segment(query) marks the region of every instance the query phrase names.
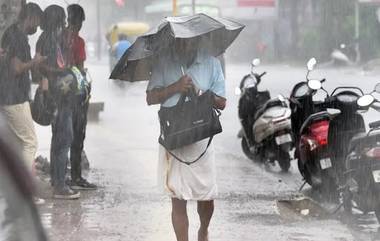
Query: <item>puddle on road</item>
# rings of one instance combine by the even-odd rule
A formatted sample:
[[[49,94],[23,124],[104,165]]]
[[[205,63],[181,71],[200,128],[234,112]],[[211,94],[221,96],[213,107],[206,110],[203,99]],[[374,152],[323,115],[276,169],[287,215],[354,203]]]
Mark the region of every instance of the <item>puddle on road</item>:
[[[321,219],[329,217],[329,212],[315,201],[309,198],[305,197],[296,198],[287,200],[276,200],[276,204],[281,217],[288,220],[292,220],[297,221],[306,218],[316,218]]]

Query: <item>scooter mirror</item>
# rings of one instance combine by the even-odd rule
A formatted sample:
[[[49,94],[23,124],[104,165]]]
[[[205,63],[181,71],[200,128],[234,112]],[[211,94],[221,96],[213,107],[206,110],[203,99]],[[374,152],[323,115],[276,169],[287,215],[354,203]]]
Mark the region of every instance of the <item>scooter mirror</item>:
[[[375,87],[374,92],[379,93],[380,95],[380,83],[378,83]]]
[[[320,81],[318,80],[309,80],[308,83],[308,87],[313,90],[318,90],[322,88],[322,85]]]
[[[371,105],[375,100],[375,98],[371,95],[365,95],[361,97],[357,100],[357,102],[358,106],[363,107],[367,107]]]
[[[278,94],[278,98],[281,102],[285,102],[285,100],[284,96],[280,94],[279,96]]]
[[[314,66],[318,63],[317,62],[315,58],[311,58],[308,62],[307,64],[307,68],[310,72],[311,71],[316,67]]]
[[[238,87],[236,87],[235,90],[235,95],[240,96],[242,92],[240,88]]]
[[[252,61],[252,65],[253,67],[258,66],[261,64],[261,60],[257,58]]]

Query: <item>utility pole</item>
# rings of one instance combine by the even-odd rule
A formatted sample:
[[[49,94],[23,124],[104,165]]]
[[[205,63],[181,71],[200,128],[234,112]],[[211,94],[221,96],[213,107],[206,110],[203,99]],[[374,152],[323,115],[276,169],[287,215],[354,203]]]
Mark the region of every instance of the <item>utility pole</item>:
[[[100,0],[97,0],[97,32],[97,56],[99,61],[101,58],[101,51],[102,43],[101,28],[100,11]]]
[[[177,16],[177,0],[173,0],[172,4],[173,3],[172,7],[173,9],[173,16]]]
[[[360,48],[360,44],[359,40],[360,36],[360,5],[359,1],[356,1],[355,6],[355,46],[356,58],[355,62],[358,63],[361,61]]]
[[[292,41],[291,48],[291,53],[294,55],[291,57],[298,57],[297,54],[298,49],[299,33],[299,26],[298,19],[299,9],[299,5],[300,1],[298,0],[291,0],[290,5],[290,16],[291,36]]]
[[[193,15],[196,14],[196,0],[192,0],[192,13]]]

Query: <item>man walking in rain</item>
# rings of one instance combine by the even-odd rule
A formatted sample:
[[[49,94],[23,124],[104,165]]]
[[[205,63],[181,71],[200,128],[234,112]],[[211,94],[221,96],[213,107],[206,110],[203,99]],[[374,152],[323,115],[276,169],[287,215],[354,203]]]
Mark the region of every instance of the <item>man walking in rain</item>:
[[[41,20],[43,12],[37,4],[33,3],[28,3],[22,8],[17,22],[9,27],[5,32],[2,38],[1,46],[4,51],[4,61],[5,67],[2,71],[0,93],[0,105],[1,112],[6,119],[11,130],[12,130],[20,144],[23,157],[26,162],[29,169],[32,170],[33,165],[37,148],[37,139],[30,108],[30,92],[31,88],[30,71],[40,65],[46,58],[38,54],[33,59],[31,58],[30,47],[28,41],[28,35],[32,35],[36,32]]]
[[[161,132],[159,140],[159,156],[158,179],[160,187],[172,199],[172,221],[175,233],[178,241],[189,241],[188,235],[189,221],[187,213],[187,201],[197,201],[199,218],[201,223],[198,233],[198,241],[208,241],[208,229],[214,210],[214,200],[217,196],[218,192],[216,181],[215,155],[212,143],[213,136],[221,132],[220,124],[217,115],[210,121],[205,120],[215,114],[213,108],[223,110],[226,104],[225,81],[221,65],[216,56],[223,54],[241,32],[244,25],[224,19],[217,20],[204,14],[197,14],[192,16],[176,17],[168,17],[148,33],[139,37],[123,56],[112,72],[110,78],[133,82],[141,80],[150,80],[146,93],[146,100],[149,105],[161,104],[160,116]],[[191,122],[187,119],[181,124],[180,116],[191,115],[196,112],[206,117],[198,117]],[[196,133],[193,128],[196,124],[210,129],[201,129],[202,133]],[[185,103],[190,95],[191,102]],[[203,96],[208,102],[203,102]]]
[[[195,37],[194,39],[176,39],[174,49],[165,54],[160,55],[153,63],[153,67],[151,79],[147,92],[147,102],[149,105],[160,104],[165,107],[171,107],[176,105],[180,98],[181,94],[187,94],[189,91],[204,92],[208,90],[214,92],[214,107],[223,110],[226,104],[225,91],[225,82],[220,62],[216,58],[198,51],[198,42]],[[201,225],[198,231],[198,241],[208,241],[208,230],[214,209],[214,201],[218,191],[216,181],[215,152],[211,145],[206,154],[195,164],[189,165],[179,162],[160,145],[159,164],[159,181],[164,190],[172,199],[172,221],[175,233],[178,241],[188,241],[188,234],[189,222],[187,212],[187,201],[197,201],[198,208],[197,209],[199,216]],[[204,151],[207,145],[207,139],[202,141],[183,147],[173,151],[176,155],[185,160],[197,158],[202,151]]]

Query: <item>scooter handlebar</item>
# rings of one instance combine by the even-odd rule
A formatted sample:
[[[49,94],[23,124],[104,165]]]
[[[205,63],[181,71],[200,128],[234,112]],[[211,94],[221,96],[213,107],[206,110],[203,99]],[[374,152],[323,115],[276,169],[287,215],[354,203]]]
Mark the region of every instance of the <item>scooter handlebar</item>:
[[[375,121],[377,122],[373,122],[369,124],[369,126],[372,130],[373,129],[380,127],[380,121]]]
[[[260,75],[258,76],[261,78],[268,73],[266,72],[264,72]]]
[[[379,112],[380,112],[380,106],[375,104],[379,102],[377,102],[371,105],[372,110],[373,109]]]

